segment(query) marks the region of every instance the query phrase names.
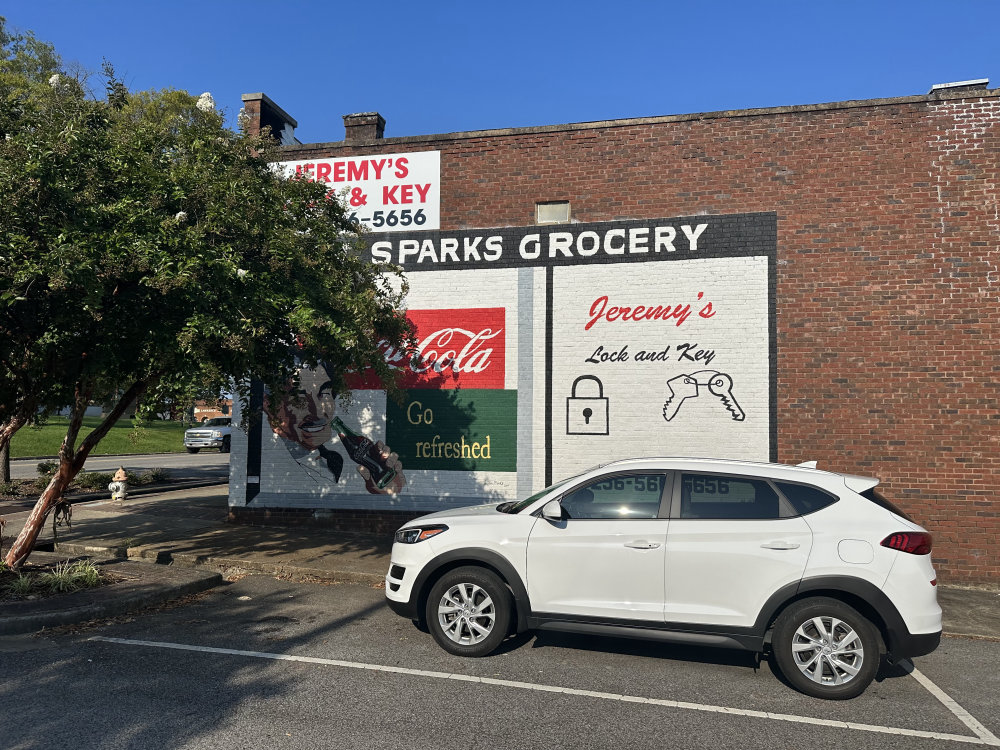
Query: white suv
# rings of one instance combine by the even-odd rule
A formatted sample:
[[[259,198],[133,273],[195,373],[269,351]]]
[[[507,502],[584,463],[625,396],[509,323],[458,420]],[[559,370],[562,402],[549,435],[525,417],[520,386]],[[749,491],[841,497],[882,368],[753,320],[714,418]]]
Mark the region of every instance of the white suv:
[[[930,556],[931,536],[875,491],[877,479],[819,471],[811,464],[798,466],[693,458],[645,458],[614,462],[564,480],[524,500],[438,512],[413,520],[397,531],[385,588],[392,610],[427,627],[444,650],[463,656],[486,656],[510,633],[538,629],[657,639],[671,642],[745,649],[771,655],[788,681],[805,694],[839,700],[859,695],[875,677],[883,651],[893,659],[927,654],[938,646],[942,626]]]

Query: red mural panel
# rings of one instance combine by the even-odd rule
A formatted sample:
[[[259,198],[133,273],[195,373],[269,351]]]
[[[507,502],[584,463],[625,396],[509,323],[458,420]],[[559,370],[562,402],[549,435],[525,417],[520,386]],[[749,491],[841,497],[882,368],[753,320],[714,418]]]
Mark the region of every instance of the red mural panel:
[[[445,389],[464,388],[501,389],[505,388],[505,307],[422,310],[407,311],[407,318],[415,327],[417,345],[414,351],[398,350],[381,341],[380,347],[390,368],[404,371],[401,383],[403,388]],[[353,389],[380,389],[385,386],[371,373],[348,376],[348,385]]]

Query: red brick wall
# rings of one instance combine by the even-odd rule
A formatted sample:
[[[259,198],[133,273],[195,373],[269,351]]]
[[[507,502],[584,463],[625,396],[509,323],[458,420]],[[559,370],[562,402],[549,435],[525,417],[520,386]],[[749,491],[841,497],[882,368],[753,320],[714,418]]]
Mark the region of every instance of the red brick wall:
[[[570,200],[573,220],[591,221],[767,211],[778,214],[778,455],[783,463],[817,459],[821,468],[882,477],[884,492],[936,534],[935,560],[943,579],[953,583],[1000,581],[1000,499],[1000,359],[998,169],[1000,162],[1000,90],[941,99],[926,97],[559,127],[309,145],[285,149],[287,159],[440,149],[442,229],[533,224],[535,201]]]

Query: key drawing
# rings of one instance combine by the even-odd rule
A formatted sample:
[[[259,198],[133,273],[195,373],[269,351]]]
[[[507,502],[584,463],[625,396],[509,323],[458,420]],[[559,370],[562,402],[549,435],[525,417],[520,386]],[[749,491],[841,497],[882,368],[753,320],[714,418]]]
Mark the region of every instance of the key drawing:
[[[685,400],[701,395],[703,387],[712,395],[719,398],[734,421],[744,421],[746,414],[732,393],[733,381],[730,375],[714,370],[703,370],[688,374],[683,374],[666,381],[669,393],[664,403],[663,414],[665,420],[670,421],[675,418]]]
[[[688,375],[681,375],[667,381],[667,386],[670,392],[665,401],[663,408],[663,415],[666,421],[672,420],[676,415],[683,401],[687,399],[698,395],[698,386],[696,380]]]
[[[734,421],[743,421],[745,418],[745,413],[732,394],[733,381],[729,375],[724,373],[719,373],[709,381],[708,386],[710,393],[720,398],[724,406],[730,413]]]

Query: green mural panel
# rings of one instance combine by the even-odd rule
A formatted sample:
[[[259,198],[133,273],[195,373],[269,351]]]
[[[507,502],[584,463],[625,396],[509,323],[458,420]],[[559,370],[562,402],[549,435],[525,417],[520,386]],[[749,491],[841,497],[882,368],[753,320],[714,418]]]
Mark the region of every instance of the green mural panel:
[[[419,469],[457,471],[516,471],[517,435],[517,390],[483,389],[440,390],[414,389],[406,391],[402,407],[389,398],[387,406],[387,442],[398,455],[405,469]]]

